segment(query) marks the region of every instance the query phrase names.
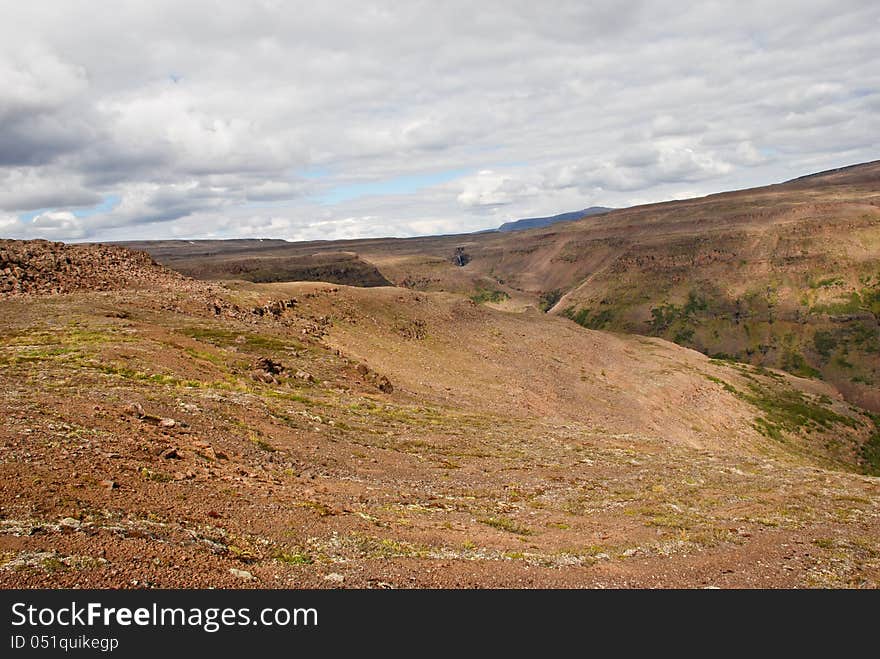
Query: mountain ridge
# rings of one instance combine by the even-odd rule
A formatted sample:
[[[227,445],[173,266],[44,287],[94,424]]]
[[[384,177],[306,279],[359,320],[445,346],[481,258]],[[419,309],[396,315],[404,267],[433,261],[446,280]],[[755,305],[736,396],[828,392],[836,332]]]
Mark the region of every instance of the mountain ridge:
[[[528,218],[505,222],[495,230],[501,232],[518,231],[527,229],[547,227],[557,223],[577,220],[586,217],[604,214],[616,209],[608,207],[594,206],[582,210],[563,213],[551,216]]]

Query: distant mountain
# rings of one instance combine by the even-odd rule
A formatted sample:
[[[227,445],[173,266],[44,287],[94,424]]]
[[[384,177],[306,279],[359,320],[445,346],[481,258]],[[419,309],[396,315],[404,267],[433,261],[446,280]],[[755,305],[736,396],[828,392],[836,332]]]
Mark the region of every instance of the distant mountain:
[[[605,207],[595,206],[583,210],[559,214],[554,216],[522,219],[504,223],[496,231],[505,232],[516,231],[534,228],[545,227],[555,223],[576,220],[588,216],[603,214],[615,209]]]

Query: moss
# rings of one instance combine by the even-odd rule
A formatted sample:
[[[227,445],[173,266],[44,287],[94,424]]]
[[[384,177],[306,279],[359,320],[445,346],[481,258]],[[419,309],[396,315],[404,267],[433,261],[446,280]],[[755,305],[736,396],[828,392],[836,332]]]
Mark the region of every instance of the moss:
[[[496,517],[491,517],[478,520],[481,523],[494,528],[516,534],[525,536],[533,533],[531,529],[521,525],[514,521],[506,518]]]
[[[308,565],[314,563],[314,560],[311,555],[303,551],[296,551],[292,552],[280,552],[274,556],[275,560],[288,565]]]
[[[68,568],[59,558],[53,556],[42,559],[42,564],[43,568],[51,572]]]
[[[477,304],[482,304],[487,302],[492,303],[499,303],[511,298],[506,292],[499,290],[479,289],[475,294],[470,296],[470,299]]]
[[[139,472],[142,477],[148,480],[159,482],[169,482],[173,480],[173,477],[165,473],[158,471],[156,471],[143,467]]]

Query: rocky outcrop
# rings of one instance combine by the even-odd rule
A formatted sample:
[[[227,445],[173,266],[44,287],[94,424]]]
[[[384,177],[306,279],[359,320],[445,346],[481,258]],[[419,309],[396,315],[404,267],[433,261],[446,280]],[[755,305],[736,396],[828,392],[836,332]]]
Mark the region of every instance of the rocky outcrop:
[[[30,295],[60,294],[81,290],[113,290],[160,287],[187,281],[185,277],[157,264],[148,254],[112,245],[72,245],[42,240],[0,240],[0,298]]]

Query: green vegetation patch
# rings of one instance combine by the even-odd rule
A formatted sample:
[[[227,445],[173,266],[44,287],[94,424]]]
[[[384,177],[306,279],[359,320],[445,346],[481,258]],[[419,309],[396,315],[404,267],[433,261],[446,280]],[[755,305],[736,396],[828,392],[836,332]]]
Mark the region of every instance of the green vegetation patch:
[[[833,333],[829,331],[820,330],[815,332],[813,339],[813,344],[816,352],[826,359],[830,357],[832,351],[837,347],[838,343],[837,339]]]
[[[784,432],[793,433],[813,429],[830,429],[837,423],[854,429],[857,425],[857,420],[835,412],[819,402],[812,401],[799,391],[766,386],[757,381],[749,381],[747,391],[741,391],[728,384],[722,383],[726,390],[759,409],[764,414],[756,420],[755,426],[763,435],[782,441]]]
[[[276,337],[248,332],[240,332],[200,326],[181,328],[181,333],[192,338],[220,347],[227,347],[235,345],[244,350],[259,350],[282,351],[291,347],[298,349],[303,348],[301,344],[287,340],[282,340]]]
[[[600,330],[605,328],[612,323],[614,319],[614,315],[612,309],[605,309],[598,311],[588,308],[582,308],[576,311],[574,307],[569,307],[563,311],[563,315],[580,325],[589,329]]]
[[[315,562],[313,558],[309,553],[303,551],[283,552],[283,551],[274,556],[275,560],[288,565],[309,565]]]
[[[810,312],[814,314],[845,315],[868,312],[876,316],[880,315],[880,273],[873,277],[862,277],[861,282],[862,286],[861,290],[854,290],[832,302],[817,304],[810,307]]]
[[[559,302],[563,294],[562,289],[554,289],[554,290],[541,293],[539,297],[539,306],[540,310],[546,313]]]
[[[780,365],[781,369],[793,374],[801,377],[821,379],[822,375],[820,371],[809,365],[804,356],[799,352],[792,348],[787,350],[783,353]]]
[[[688,293],[688,298],[684,305],[677,305],[668,303],[651,309],[652,318],[650,322],[651,331],[656,334],[662,333],[669,329],[676,323],[686,323],[691,321],[696,314],[709,310],[709,303],[706,297],[693,290]],[[679,334],[687,328],[679,328]],[[691,328],[689,338],[694,334]]]
[[[490,303],[499,303],[509,299],[510,297],[506,292],[499,290],[479,289],[475,294],[470,296],[470,299],[477,304]]]
[[[873,431],[869,438],[862,446],[860,452],[860,461],[865,472],[871,475],[880,476],[880,415],[876,414],[868,413],[872,420],[874,425]]]
[[[838,276],[834,276],[830,277],[827,277],[816,280],[810,280],[808,285],[812,289],[828,288],[830,287],[841,286],[845,283],[842,278]]]
[[[478,520],[481,523],[492,527],[501,530],[515,534],[524,536],[533,534],[532,530],[516,522],[516,521],[500,517],[491,517]]]
[[[728,392],[759,409],[762,415],[757,418],[754,425],[757,430],[766,436],[779,441],[784,440],[784,433],[795,433],[804,430],[829,430],[837,423],[852,428],[858,427],[858,420],[838,413],[828,407],[833,402],[825,395],[812,400],[801,392],[779,385],[769,386],[744,373],[748,379],[747,390],[742,390],[714,376],[706,375],[707,379],[720,385]],[[876,459],[880,468],[880,426],[878,426],[878,436],[876,440],[876,455],[867,456],[863,459],[866,463]]]

